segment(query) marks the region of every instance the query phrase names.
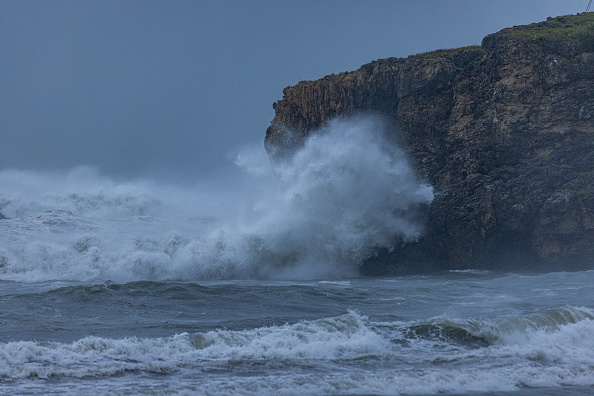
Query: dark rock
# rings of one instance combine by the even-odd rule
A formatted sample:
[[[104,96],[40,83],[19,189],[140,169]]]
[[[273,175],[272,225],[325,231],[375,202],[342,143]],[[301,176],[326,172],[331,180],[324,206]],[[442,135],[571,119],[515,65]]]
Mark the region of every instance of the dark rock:
[[[418,242],[405,245],[391,253],[383,252],[362,264],[362,271],[369,274],[422,272],[427,270],[475,268],[506,269],[518,268],[566,270],[593,267],[594,253],[594,12],[553,18],[541,23],[505,29],[484,38],[481,46],[431,52],[408,57],[377,60],[354,71],[324,77],[316,81],[305,81],[283,90],[284,98],[273,105],[276,115],[266,133],[265,146],[272,159],[281,161],[302,145],[307,136],[333,118],[367,110],[383,114],[397,126],[398,138],[410,155],[419,176],[433,185],[437,194],[430,208],[424,236]]]

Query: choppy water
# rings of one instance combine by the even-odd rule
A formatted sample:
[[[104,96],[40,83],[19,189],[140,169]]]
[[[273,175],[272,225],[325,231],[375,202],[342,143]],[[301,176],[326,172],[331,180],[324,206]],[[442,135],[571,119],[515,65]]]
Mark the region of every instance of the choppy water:
[[[409,394],[513,392],[542,391],[581,394],[594,391],[594,303],[592,293],[593,271],[584,272],[522,275],[467,272],[421,277],[327,281],[241,281],[94,283],[56,281],[29,283],[6,281],[0,282],[0,393],[5,394],[364,394]]]
[[[362,279],[357,276],[357,264],[380,248],[391,248],[414,239],[423,232],[419,209],[431,203],[434,190],[415,177],[404,155],[395,147],[386,145],[375,131],[382,128],[376,119],[335,122],[306,144],[293,160],[272,170],[262,150],[244,150],[236,160],[245,173],[216,182],[185,186],[149,181],[115,181],[85,167],[62,173],[4,170],[0,172],[0,394],[104,394],[115,395],[158,394],[264,395],[481,393],[594,394],[594,271],[544,274],[504,274],[472,271],[397,278]]]
[[[152,181],[119,182],[103,177],[95,170],[83,167],[65,173],[0,170],[0,213],[9,219],[2,220],[0,236],[0,279],[38,281],[51,279],[102,280],[123,281],[175,279],[179,280],[269,278],[286,279],[351,276],[357,273],[359,263],[380,248],[390,248],[415,239],[422,231],[422,222],[417,215],[418,209],[429,204],[433,198],[433,188],[417,180],[403,153],[381,140],[381,121],[374,117],[334,123],[312,139],[296,154],[291,162],[280,164],[273,170],[262,147],[242,151],[235,160],[243,173],[236,175],[225,175],[215,182],[184,186]]]

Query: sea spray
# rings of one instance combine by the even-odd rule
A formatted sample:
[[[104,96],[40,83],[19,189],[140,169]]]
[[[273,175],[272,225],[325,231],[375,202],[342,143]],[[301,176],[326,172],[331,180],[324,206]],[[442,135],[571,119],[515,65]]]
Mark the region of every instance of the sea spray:
[[[430,203],[433,197],[432,189],[416,179],[404,153],[395,146],[387,144],[385,138],[385,126],[379,117],[359,117],[348,120],[336,120],[312,135],[289,161],[278,164],[274,169],[280,189],[259,202],[255,208],[261,215],[246,233],[262,237],[261,251],[278,256],[292,276],[305,277],[334,274],[354,268],[378,248],[391,248],[400,243],[415,240],[422,232],[422,225],[415,220],[416,211],[422,205]],[[260,168],[250,164],[250,170]],[[293,264],[293,272],[288,264]]]
[[[293,278],[342,277],[355,275],[360,262],[380,248],[390,248],[417,239],[423,230],[416,215],[419,208],[430,203],[433,197],[432,187],[418,181],[403,151],[384,140],[385,126],[378,117],[359,117],[348,120],[336,120],[310,137],[291,159],[273,168],[262,148],[246,148],[237,155],[236,163],[243,173],[212,183],[203,182],[190,187],[151,181],[119,182],[100,175],[96,170],[80,167],[64,174],[6,170],[1,172],[0,212],[8,218],[0,222],[0,278],[16,280],[42,280],[55,279],[123,281],[177,279],[182,280],[248,278]]]

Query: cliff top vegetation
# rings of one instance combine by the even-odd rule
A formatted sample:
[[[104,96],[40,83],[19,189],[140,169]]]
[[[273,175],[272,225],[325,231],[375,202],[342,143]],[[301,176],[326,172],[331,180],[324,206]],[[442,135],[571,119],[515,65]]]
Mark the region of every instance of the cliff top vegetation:
[[[499,35],[506,35],[512,38],[531,42],[536,45],[544,45],[545,43],[554,41],[557,44],[575,47],[581,52],[594,52],[594,12],[588,12],[575,15],[569,15],[554,17],[549,17],[546,21],[525,25],[508,28],[488,36]],[[446,49],[440,49],[421,53],[409,56],[409,58],[414,58],[433,59],[441,57],[445,57],[450,58],[458,54],[481,50],[485,46],[485,41],[481,46],[475,45]]]
[[[514,27],[502,30],[499,34],[506,34],[516,39],[527,40],[536,45],[544,45],[553,41],[560,45],[573,46],[577,47],[582,52],[594,52],[594,12],[588,12],[575,15],[568,15],[549,18],[545,21],[528,25]]]

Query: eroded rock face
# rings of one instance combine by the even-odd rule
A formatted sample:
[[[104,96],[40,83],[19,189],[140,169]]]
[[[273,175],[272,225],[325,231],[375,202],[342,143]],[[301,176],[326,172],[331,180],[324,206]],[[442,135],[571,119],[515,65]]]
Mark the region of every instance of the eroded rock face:
[[[406,273],[440,269],[464,269],[468,268],[568,270],[594,267],[594,12],[579,15],[554,18],[542,23],[505,29],[484,38],[481,46],[421,54],[402,59],[390,58],[372,62],[355,71],[326,76],[316,81],[305,81],[285,89],[283,99],[274,104],[276,115],[266,133],[265,145],[272,159],[281,160],[302,144],[309,134],[332,119],[365,110],[383,114],[395,124],[394,133],[409,153],[419,176],[435,187],[436,196],[427,215],[425,235],[417,242],[407,244],[392,252],[378,252],[378,256],[361,265],[364,273]]]

